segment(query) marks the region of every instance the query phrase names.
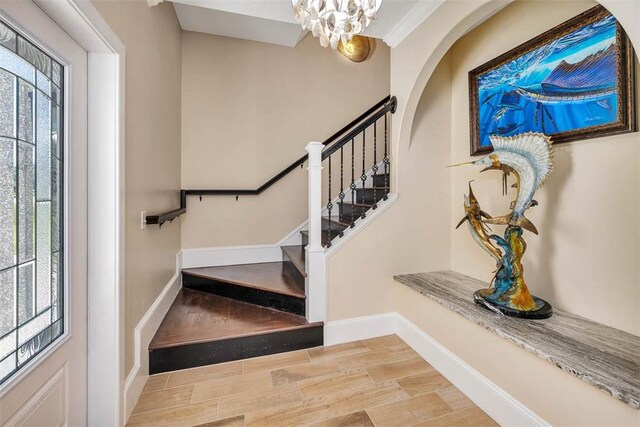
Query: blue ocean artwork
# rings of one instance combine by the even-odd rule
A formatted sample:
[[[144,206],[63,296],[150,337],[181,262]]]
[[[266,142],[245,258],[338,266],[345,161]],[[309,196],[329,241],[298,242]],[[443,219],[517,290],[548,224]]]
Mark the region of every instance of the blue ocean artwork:
[[[608,16],[547,43],[479,76],[478,81],[479,145],[481,149],[491,147],[489,135],[510,136],[527,132],[538,132],[551,135],[618,122],[618,111],[617,64],[618,52],[616,19],[612,16]]]

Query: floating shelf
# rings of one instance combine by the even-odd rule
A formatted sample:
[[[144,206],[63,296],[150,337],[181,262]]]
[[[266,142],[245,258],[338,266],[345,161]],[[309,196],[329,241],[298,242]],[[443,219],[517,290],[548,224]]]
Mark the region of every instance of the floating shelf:
[[[640,337],[622,331],[555,308],[552,318],[541,320],[527,320],[508,317],[493,312],[478,306],[473,301],[472,295],[475,290],[489,287],[485,282],[451,271],[434,272],[394,276],[395,280],[404,284],[475,323],[493,332],[571,374],[606,392],[636,409],[640,409]]]

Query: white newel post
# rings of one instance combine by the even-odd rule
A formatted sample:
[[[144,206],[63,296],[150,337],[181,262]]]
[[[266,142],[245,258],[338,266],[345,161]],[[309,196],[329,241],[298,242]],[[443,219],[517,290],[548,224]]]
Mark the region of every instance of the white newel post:
[[[326,297],[325,274],[325,251],[321,243],[322,211],[322,151],[324,147],[321,142],[310,142],[306,147],[309,156],[308,165],[308,219],[309,241],[306,251],[306,267],[307,277],[306,284],[307,306],[307,318],[309,322],[326,321]]]

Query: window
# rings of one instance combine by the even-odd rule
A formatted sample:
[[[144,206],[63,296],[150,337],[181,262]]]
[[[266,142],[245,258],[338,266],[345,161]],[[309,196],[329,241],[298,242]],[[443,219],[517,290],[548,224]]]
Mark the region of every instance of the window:
[[[63,154],[62,133],[63,67],[37,47],[0,20],[0,383],[4,382],[43,350],[63,333],[63,290],[62,188]]]

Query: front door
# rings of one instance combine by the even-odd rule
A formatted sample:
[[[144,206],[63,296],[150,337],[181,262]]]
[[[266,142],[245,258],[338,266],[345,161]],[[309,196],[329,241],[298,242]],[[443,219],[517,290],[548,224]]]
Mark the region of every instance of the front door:
[[[83,426],[87,424],[87,98],[87,53],[31,0],[0,2],[0,426]]]

